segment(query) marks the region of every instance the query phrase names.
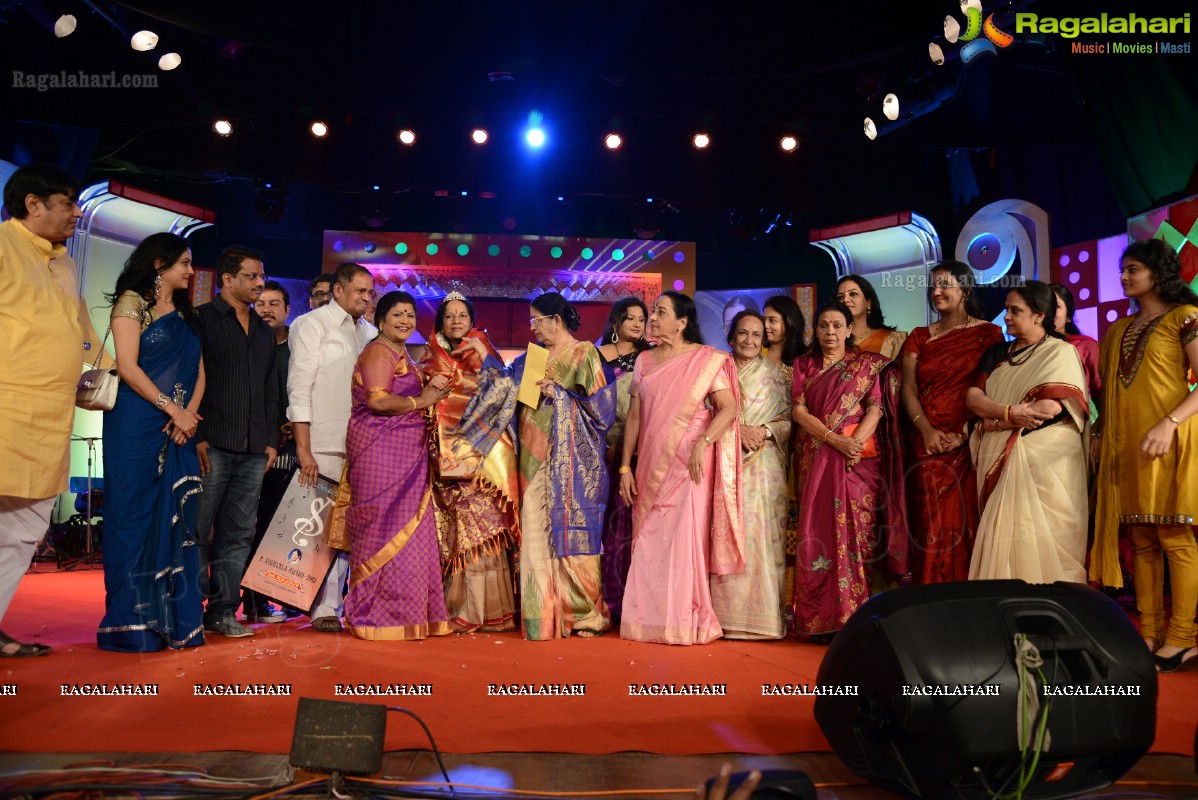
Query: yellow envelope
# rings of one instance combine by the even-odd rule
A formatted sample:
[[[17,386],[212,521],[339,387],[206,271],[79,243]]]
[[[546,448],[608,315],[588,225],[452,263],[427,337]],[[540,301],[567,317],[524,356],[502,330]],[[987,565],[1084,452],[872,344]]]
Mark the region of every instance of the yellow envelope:
[[[533,409],[538,407],[542,395],[538,383],[545,377],[548,359],[548,350],[534,343],[530,343],[528,346],[523,374],[518,393],[518,401]]]

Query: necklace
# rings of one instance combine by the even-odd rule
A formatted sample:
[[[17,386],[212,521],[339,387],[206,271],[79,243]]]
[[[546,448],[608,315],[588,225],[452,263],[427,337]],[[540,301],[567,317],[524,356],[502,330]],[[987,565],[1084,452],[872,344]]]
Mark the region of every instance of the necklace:
[[[967,314],[962,322],[956,324],[950,327],[945,327],[945,321],[942,319],[937,322],[937,329],[936,336],[941,336],[960,328],[966,327],[974,320]]]
[[[1046,333],[1043,338],[1019,352],[1019,354],[1012,353],[1011,348],[1013,344],[1008,346],[1008,353],[1005,360],[1013,367],[1017,367],[1028,361],[1036,349],[1047,340],[1048,334]],[[1022,354],[1021,360],[1015,360]]]
[[[557,353],[549,357],[546,363],[546,373],[555,365],[559,358],[567,352],[573,349],[576,345],[580,344],[579,340],[575,340],[571,338],[568,343],[562,346]]]

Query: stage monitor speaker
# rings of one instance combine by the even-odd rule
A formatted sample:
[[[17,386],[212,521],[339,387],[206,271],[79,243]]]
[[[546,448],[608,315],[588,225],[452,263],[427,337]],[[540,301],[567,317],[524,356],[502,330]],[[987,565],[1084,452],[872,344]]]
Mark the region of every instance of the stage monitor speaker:
[[[1014,788],[1022,761],[1017,735],[1018,678],[1014,634],[1025,633],[1042,654],[1045,689],[1033,669],[1040,702],[1051,701],[1046,716],[1051,745],[1041,755],[1024,797],[1042,800],[1065,797],[1107,786],[1127,771],[1151,747],[1155,732],[1157,678],[1151,655],[1120,605],[1101,593],[1081,584],[1032,585],[1010,579],[916,586],[887,591],[867,601],[836,635],[816,677],[822,687],[856,687],[857,696],[820,695],[815,701],[815,719],[840,759],[849,769],[879,786],[911,797],[985,799]]]
[[[382,768],[387,708],[383,705],[323,700],[301,697],[298,704],[290,760],[291,766],[331,773],[335,772],[347,775],[368,775],[380,772]]]

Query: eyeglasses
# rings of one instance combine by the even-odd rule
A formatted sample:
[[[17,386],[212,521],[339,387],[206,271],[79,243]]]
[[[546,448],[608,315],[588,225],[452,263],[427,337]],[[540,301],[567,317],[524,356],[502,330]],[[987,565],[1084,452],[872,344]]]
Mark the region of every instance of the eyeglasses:
[[[237,272],[238,275],[245,278],[251,282],[255,282],[261,279],[264,283],[267,279],[267,277],[264,273]]]
[[[544,316],[534,317],[530,317],[530,328],[533,329],[537,328],[542,321],[553,318],[554,315],[546,315]]]
[[[465,312],[454,314],[447,314],[442,318],[446,321],[469,321],[470,317],[469,313]]]
[[[310,298],[314,300],[322,300],[330,297],[331,293],[327,291],[314,291],[310,293]]]

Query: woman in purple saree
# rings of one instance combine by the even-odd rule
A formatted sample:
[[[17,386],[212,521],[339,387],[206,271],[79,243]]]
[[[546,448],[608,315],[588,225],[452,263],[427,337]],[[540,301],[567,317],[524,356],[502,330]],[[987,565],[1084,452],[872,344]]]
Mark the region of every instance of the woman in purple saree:
[[[816,334],[810,353],[795,361],[793,418],[799,426],[796,478],[799,507],[799,539],[796,557],[796,632],[821,639],[835,633],[870,595],[876,580],[899,578],[907,572],[908,534],[898,418],[899,374],[890,358],[856,349],[851,343],[852,312],[834,301],[816,312]]]
[[[429,469],[429,433],[424,410],[446,396],[449,381],[443,376],[433,376],[424,386],[423,377],[403,346],[416,325],[414,298],[406,293],[395,291],[382,296],[375,311],[380,335],[361,352],[355,368],[352,387],[353,406],[347,434],[347,470],[350,499],[345,523],[351,547],[350,589],[345,604],[346,627],[358,638],[383,640],[418,639],[451,633],[443,592]]]

